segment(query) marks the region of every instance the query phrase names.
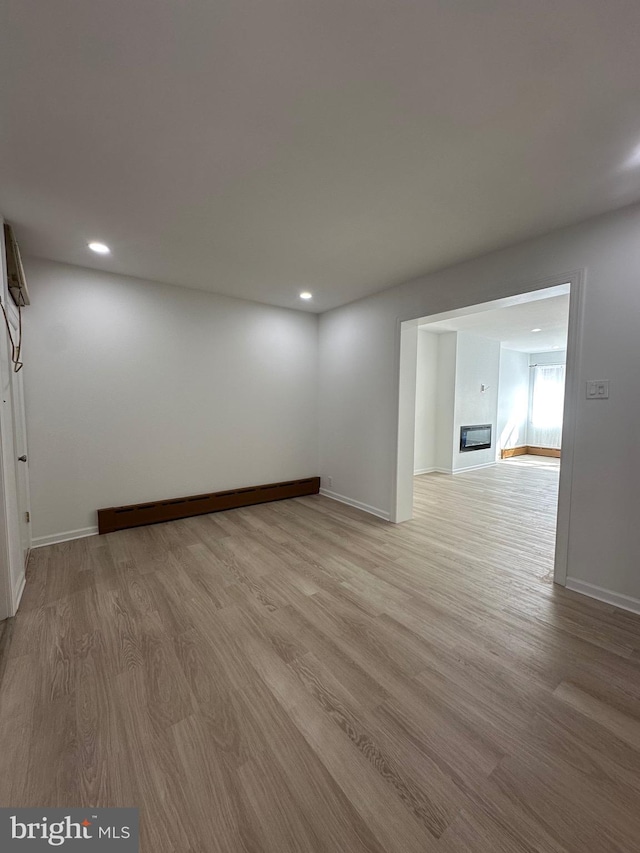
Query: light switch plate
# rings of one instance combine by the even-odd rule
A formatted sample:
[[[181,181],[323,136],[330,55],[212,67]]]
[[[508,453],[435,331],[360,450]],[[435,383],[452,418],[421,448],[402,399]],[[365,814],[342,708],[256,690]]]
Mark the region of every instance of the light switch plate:
[[[587,399],[609,399],[609,380],[592,380],[586,382],[586,395]]]

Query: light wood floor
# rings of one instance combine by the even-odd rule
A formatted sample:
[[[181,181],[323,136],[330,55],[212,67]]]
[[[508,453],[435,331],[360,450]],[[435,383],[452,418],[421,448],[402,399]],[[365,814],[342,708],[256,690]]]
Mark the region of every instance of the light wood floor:
[[[551,578],[558,463],[519,457],[491,468],[454,476],[428,475],[416,478],[416,520],[396,527],[321,497],[305,498],[51,546],[34,552],[21,611],[5,632],[0,691],[0,805],[134,805],[140,807],[144,853],[264,851],[268,853],[534,853],[629,853],[640,850],[640,618],[554,587]]]

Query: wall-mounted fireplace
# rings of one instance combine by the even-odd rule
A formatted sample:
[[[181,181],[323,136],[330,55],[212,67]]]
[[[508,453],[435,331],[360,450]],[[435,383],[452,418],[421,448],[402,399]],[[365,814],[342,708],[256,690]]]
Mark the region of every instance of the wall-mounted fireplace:
[[[492,424],[485,424],[483,425],[473,425],[461,426],[460,431],[460,452],[468,452],[492,448]]]

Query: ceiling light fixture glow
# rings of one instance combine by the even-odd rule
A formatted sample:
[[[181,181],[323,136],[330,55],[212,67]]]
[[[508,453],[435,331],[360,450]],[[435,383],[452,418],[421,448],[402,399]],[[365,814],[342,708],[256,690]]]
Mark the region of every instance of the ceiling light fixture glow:
[[[535,333],[543,331],[540,329],[542,328],[535,328],[530,331],[534,333]]]
[[[624,168],[628,169],[640,167],[640,145],[638,145],[627,159],[624,164]]]
[[[312,293],[308,292],[309,291],[304,291],[299,294],[299,297],[304,300],[310,300],[312,297]]]
[[[99,242],[94,242],[88,243],[88,248],[92,251],[98,254],[105,255],[110,254],[110,248],[106,244]]]

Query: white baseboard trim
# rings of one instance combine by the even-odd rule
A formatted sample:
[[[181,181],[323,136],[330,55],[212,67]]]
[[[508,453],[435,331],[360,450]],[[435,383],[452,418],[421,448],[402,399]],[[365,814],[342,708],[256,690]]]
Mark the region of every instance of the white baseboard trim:
[[[455,470],[448,468],[441,468],[437,467],[421,472],[413,472],[416,473],[428,473],[435,472],[450,475],[456,475],[468,472],[469,471],[495,466],[496,462],[495,461]]]
[[[98,534],[98,526],[89,527],[35,538],[32,541],[32,548],[38,548],[53,544],[65,542]]]
[[[390,514],[380,509],[350,498],[322,488],[320,490],[320,494],[331,499],[359,509],[378,517],[388,521],[390,520]]]
[[[18,588],[14,596],[13,611],[14,616],[17,613],[26,584],[26,576],[24,571]]]
[[[575,578],[567,577],[565,584],[566,588],[617,607],[640,615],[640,600],[632,597],[621,594]]]
[[[492,462],[484,463],[459,469],[457,469],[452,472],[454,475],[457,474],[466,473],[466,472],[495,466],[497,462],[493,461]]]
[[[432,473],[438,471],[438,469],[434,467],[430,467],[426,468],[418,469],[414,470],[414,476],[415,476]]]

